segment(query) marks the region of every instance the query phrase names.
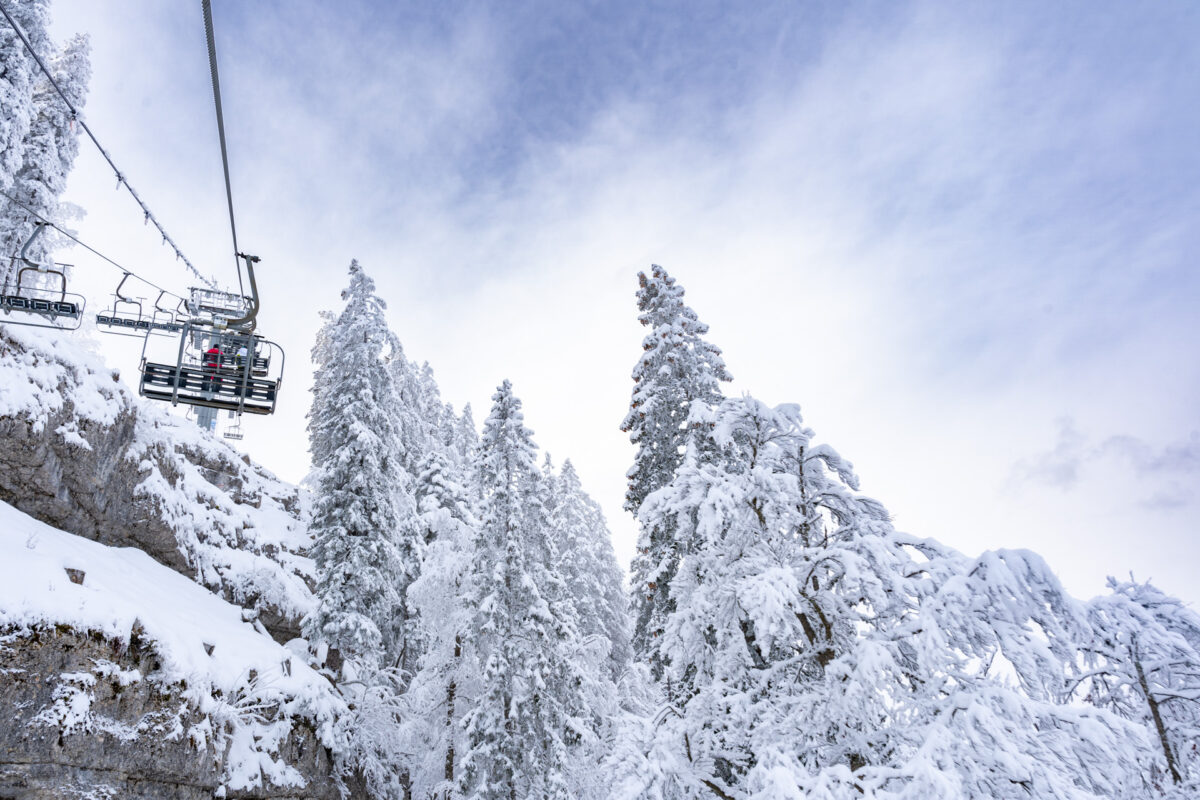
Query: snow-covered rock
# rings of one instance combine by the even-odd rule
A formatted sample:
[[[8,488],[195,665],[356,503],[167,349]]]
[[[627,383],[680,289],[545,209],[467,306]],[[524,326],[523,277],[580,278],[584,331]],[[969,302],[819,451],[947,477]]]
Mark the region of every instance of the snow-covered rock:
[[[134,395],[105,364],[78,339],[0,327],[0,498],[45,523],[104,544],[136,547],[163,564],[219,592],[229,600],[253,610],[281,643],[298,635],[298,621],[311,608],[311,561],[303,555],[310,541],[301,520],[304,492],[279,480],[220,441]]]
[[[346,708],[334,687],[293,652],[244,619],[245,611],[135,549],[108,546],[51,528],[6,504],[0,508],[0,797],[51,798],[83,796],[197,799],[214,797],[335,798],[328,747],[334,746],[334,721]]]

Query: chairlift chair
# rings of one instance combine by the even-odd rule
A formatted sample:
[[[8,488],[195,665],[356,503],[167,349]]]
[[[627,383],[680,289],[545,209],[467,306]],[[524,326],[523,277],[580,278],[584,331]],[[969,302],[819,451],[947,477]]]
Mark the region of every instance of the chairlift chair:
[[[223,437],[230,440],[243,440],[244,436],[241,419],[239,416],[236,423],[232,426],[226,429],[223,433]]]
[[[11,288],[7,278],[0,294],[0,322],[10,324],[49,328],[66,331],[76,331],[81,325],[86,302],[81,295],[66,292],[67,280],[64,270],[53,268],[70,266],[65,264],[39,264],[27,257],[28,249],[41,233],[46,223],[37,222],[32,234],[23,246],[19,259],[26,265],[17,271],[15,283]],[[36,275],[56,276],[60,285],[57,290],[39,287],[34,284],[36,277],[25,279],[29,274]]]
[[[97,328],[101,333],[135,337],[141,337],[149,334],[165,336],[181,333],[184,327],[177,322],[174,312],[169,309],[163,309],[159,303],[166,293],[163,289],[155,301],[153,311],[146,312],[141,298],[130,298],[121,293],[126,281],[131,277],[131,273],[125,272],[114,293],[112,306],[96,315]]]
[[[176,309],[163,308],[161,304],[163,298],[167,293],[165,289],[161,289],[158,297],[154,303],[154,307],[150,314],[150,334],[167,335],[182,332],[183,326],[181,317]],[[183,304],[182,298],[179,304],[180,309]]]

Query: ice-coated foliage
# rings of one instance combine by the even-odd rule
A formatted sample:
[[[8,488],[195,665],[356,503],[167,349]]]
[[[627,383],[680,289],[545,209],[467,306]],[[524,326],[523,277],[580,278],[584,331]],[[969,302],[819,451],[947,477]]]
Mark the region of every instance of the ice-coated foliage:
[[[1088,608],[1094,636],[1085,648],[1087,670],[1078,679],[1075,693],[1092,703],[1147,726],[1157,754],[1146,780],[1155,787],[1176,790],[1181,798],[1200,795],[1200,615],[1149,583],[1122,582],[1109,578],[1111,594],[1093,599]]]
[[[78,130],[70,111],[5,20],[0,25],[0,63],[4,64],[0,83],[0,188],[44,217],[60,222],[64,217],[59,201],[78,150]],[[47,0],[19,0],[9,9],[60,86],[78,110],[84,105],[90,73],[88,37],[76,36],[60,48],[51,43],[47,33],[49,17]],[[6,198],[0,196],[0,282],[13,279],[17,265],[8,258],[19,253],[34,229],[35,217]],[[42,234],[29,249],[29,258],[38,263],[46,262],[55,243],[53,234]]]
[[[464,749],[463,712],[479,697],[480,687],[477,663],[473,658],[464,658],[464,644],[470,635],[471,611],[466,602],[466,581],[477,525],[470,497],[457,467],[440,451],[428,454],[415,488],[421,525],[427,544],[421,576],[409,591],[424,649],[406,696],[406,721],[399,747],[415,754],[411,766],[413,796],[445,798],[456,797],[457,764]]]
[[[1083,606],[1067,596],[1045,564],[1031,553],[997,552],[971,560],[937,544],[898,533],[880,504],[858,494],[852,467],[828,446],[814,444],[795,406],[770,407],[749,397],[726,401],[698,426],[713,457],[699,460],[694,442],[673,481],[646,499],[640,516],[643,526],[673,532],[681,559],[670,588],[674,607],[655,646],[664,668],[661,706],[650,719],[632,715],[609,762],[614,771],[614,797],[831,798],[1134,798],[1145,788],[1141,770],[1151,757],[1144,729],[1101,709],[1067,702],[1066,686],[1078,668],[1080,645],[1090,631]]]
[[[470,466],[479,446],[479,437],[474,420],[471,406],[468,402],[464,407],[460,417],[454,418],[452,414],[448,416],[446,421],[447,429],[445,435],[449,448],[449,455],[456,463],[463,467]]]
[[[501,389],[481,443],[467,406],[460,415],[442,399],[430,365],[412,362],[385,323],[372,286],[355,264],[343,314],[325,314],[312,354],[318,365],[310,423],[315,491],[313,526],[318,572],[343,581],[318,584],[317,596],[331,616],[350,614],[347,630],[377,630],[374,646],[386,658],[356,658],[341,682],[350,710],[338,723],[340,767],[360,774],[378,797],[452,798],[495,795],[508,779],[539,796],[600,797],[594,773],[618,703],[613,677],[629,660],[622,582],[601,512],[582,490],[572,467],[563,482],[534,468],[535,449],[507,382]],[[381,509],[389,509],[381,494],[387,487],[399,517],[382,517],[378,530],[390,532],[344,571],[321,567],[324,559],[347,559],[368,536],[326,533],[326,518],[345,528],[359,515],[340,510],[356,497],[326,492],[339,469]],[[372,455],[393,454],[386,475],[356,453],[365,440]],[[348,435],[344,427],[357,415],[374,421],[358,426],[368,437]],[[323,639],[312,614],[307,629],[317,644]],[[372,400],[356,410],[347,408],[348,398]],[[365,576],[380,591],[359,592]],[[581,634],[580,609],[586,609],[587,634]],[[378,602],[391,592],[389,613]],[[560,506],[570,520],[552,516]]]
[[[629,483],[624,508],[636,515],[648,495],[669,483],[682,462],[684,448],[689,436],[689,415],[718,403],[721,398],[720,382],[731,380],[718,348],[703,338],[709,329],[683,301],[684,289],[661,267],[653,264],[650,276],[639,272],[638,306],[640,323],[651,330],[643,340],[643,353],[633,371],[634,386],[629,411],[621,426],[637,449],[634,464],[628,474]],[[663,621],[672,604],[668,589],[679,557],[674,539],[668,530],[642,528],[632,566],[633,650],[641,657],[652,650],[653,640],[661,634]],[[652,662],[657,675],[662,665]]]
[[[608,680],[615,682],[629,666],[630,657],[627,600],[622,588],[624,577],[613,550],[607,525],[600,507],[583,489],[573,464],[568,458],[564,463],[560,474],[550,481],[552,501],[550,524],[558,543],[558,563],[554,566],[568,589],[578,617],[578,630],[582,639],[602,648],[607,666]]]
[[[661,266],[652,265],[651,274],[639,273],[638,307],[640,324],[651,329],[643,341],[643,353],[633,371],[634,387],[629,411],[620,427],[637,447],[634,466],[630,470],[625,509],[636,514],[647,495],[668,483],[681,462],[682,450],[687,434],[687,420],[693,403],[714,404],[721,399],[720,382],[732,380],[724,364],[720,349],[705,340],[708,327],[683,300],[685,290]]]
[[[9,192],[24,158],[24,145],[34,113],[32,83],[35,79],[36,66],[16,32],[5,22],[0,27],[0,63],[5,66],[0,72],[0,109],[5,110],[0,116],[0,190]],[[19,26],[39,44],[46,44],[45,30],[48,13],[48,0],[29,0],[25,2],[11,3],[10,11]],[[4,266],[7,271],[7,258]]]
[[[408,360],[398,339],[393,337],[388,360],[388,369],[396,389],[396,402],[391,411],[397,420],[403,455],[403,466],[407,474],[415,477],[419,472],[425,456],[438,445],[437,429],[440,418],[440,403],[437,415],[431,420],[427,404],[428,393],[437,393],[436,383],[430,387],[425,385],[420,368]]]

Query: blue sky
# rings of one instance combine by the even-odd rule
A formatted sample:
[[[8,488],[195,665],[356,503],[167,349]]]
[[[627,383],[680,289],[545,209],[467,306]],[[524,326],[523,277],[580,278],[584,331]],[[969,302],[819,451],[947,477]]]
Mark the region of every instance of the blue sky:
[[[1200,8],[1190,4],[688,3],[568,4],[214,3],[241,244],[263,257],[264,329],[289,347],[287,398],[276,418],[248,423],[247,449],[288,479],[303,476],[308,349],[320,309],[334,307],[351,256],[374,274],[410,356],[431,360],[447,400],[483,408],[498,381],[511,377],[541,446],[572,460],[609,515],[622,557],[630,555],[634,526],[619,507],[632,450],[618,430],[641,340],[633,303],[636,271],[660,262],[680,280],[737,379],[731,391],[802,405],[809,425],[858,465],[865,491],[884,501],[903,528],[968,550],[1029,546],[1044,554],[1078,594],[1100,592],[1104,575],[1134,572],[1194,601],[1200,552],[1200,270],[1200,103]],[[229,274],[228,238],[199,7],[136,0],[55,2],[56,33],[90,32],[95,68],[87,118],[190,257]],[[89,212],[77,225],[84,240],[187,284],[86,148],[68,194]],[[99,295],[116,279],[72,253]]]

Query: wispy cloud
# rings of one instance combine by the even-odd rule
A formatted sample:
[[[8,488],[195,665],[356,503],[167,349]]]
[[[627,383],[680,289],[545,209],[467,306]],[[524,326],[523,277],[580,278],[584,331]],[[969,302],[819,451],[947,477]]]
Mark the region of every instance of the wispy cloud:
[[[1187,482],[1190,477],[1200,472],[1200,432],[1194,432],[1188,437],[1157,447],[1138,437],[1126,434],[1112,435],[1096,442],[1079,431],[1074,421],[1068,417],[1058,420],[1057,440],[1052,448],[1020,460],[1012,468],[1012,480],[1032,486],[1046,486],[1066,491],[1078,490],[1101,471],[1115,471],[1125,485],[1125,492],[1139,497],[1137,504],[1146,509],[1173,512],[1191,504],[1196,497],[1195,481]]]
[[[1100,455],[1118,459],[1126,463],[1140,476],[1164,475],[1168,476],[1183,475],[1200,472],[1200,433],[1194,432],[1189,438],[1161,448],[1155,448],[1138,438],[1127,435],[1112,436],[1100,444],[1097,450]]]
[[[1058,439],[1052,449],[1021,460],[1014,465],[1013,472],[1015,480],[1045,485],[1064,490],[1072,489],[1078,485],[1081,470],[1088,457],[1087,439],[1078,431],[1070,418],[1061,418],[1058,422]]]

